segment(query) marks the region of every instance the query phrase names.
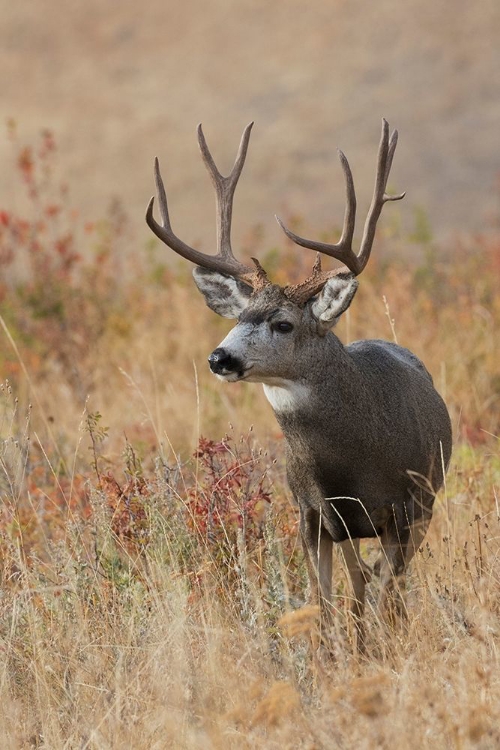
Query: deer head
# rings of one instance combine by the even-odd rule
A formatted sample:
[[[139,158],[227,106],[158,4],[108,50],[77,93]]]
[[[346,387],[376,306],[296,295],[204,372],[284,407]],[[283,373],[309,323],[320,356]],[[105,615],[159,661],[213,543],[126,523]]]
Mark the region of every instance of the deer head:
[[[299,284],[281,287],[272,283],[256,258],[252,258],[253,266],[247,265],[236,259],[232,251],[230,233],[234,192],[243,168],[253,122],[248,125],[243,134],[234,166],[228,177],[220,175],[209,150],[201,126],[198,126],[198,140],[203,160],[215,187],[217,207],[217,253],[213,255],[204,254],[187,245],[174,234],[170,222],[166,194],[157,158],[155,162],[155,178],[162,224],[157,223],[153,215],[154,197],[149,203],[146,220],[153,232],[176,253],[196,264],[194,279],[210,308],[225,317],[238,319],[238,324],[209,358],[210,367],[215,374],[228,381],[241,380],[276,384],[296,372],[301,350],[310,347],[311,338],[321,338],[331,329],[349,305],[357,289],[357,278],[369,260],[378,219],[385,202],[403,199],[404,193],[391,197],[385,192],[398,137],[397,130],[390,135],[388,123],[383,119],[374,191],[358,254],[353,251],[352,243],[355,226],[356,198],[351,170],[345,154],[338,150],[346,186],[346,207],[342,234],[338,243],[330,244],[302,238],[291,231],[276,217],[285,233],[295,244],[318,251],[311,275]],[[324,272],[321,267],[321,254],[340,260],[343,266]]]

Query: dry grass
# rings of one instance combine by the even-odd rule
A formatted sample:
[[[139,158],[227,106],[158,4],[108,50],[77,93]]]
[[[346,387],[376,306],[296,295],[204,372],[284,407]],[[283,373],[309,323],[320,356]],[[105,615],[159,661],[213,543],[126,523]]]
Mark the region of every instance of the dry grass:
[[[391,631],[375,613],[376,583],[369,585],[367,654],[362,660],[353,655],[344,576],[338,564],[333,659],[322,658],[313,647],[320,624],[317,611],[305,604],[306,573],[296,542],[296,515],[286,491],[281,436],[258,386],[223,387],[209,376],[204,360],[229,325],[208,312],[194,291],[186,269],[163,268],[153,250],[129,269],[120,260],[124,236],[112,239],[123,218],[114,216],[72,237],[68,245],[89,258],[72,262],[59,248],[68,207],[60,203],[56,224],[46,208],[53,204],[24,162],[22,173],[35,193],[37,222],[42,215],[46,225],[0,213],[3,280],[0,298],[3,343],[0,362],[9,379],[0,392],[1,583],[0,614],[0,743],[7,748],[328,748],[332,747],[491,748],[499,746],[500,461],[498,451],[500,399],[497,346],[500,315],[498,236],[468,238],[446,266],[443,248],[419,245],[422,263],[408,268],[402,262],[410,240],[396,234],[381,239],[381,250],[396,256],[388,268],[375,259],[340,334],[345,338],[394,336],[424,358],[451,408],[455,437],[453,462],[423,549],[417,556],[408,579],[408,620]],[[267,263],[280,274],[303,273],[305,260],[292,253],[279,270],[271,253]],[[23,275],[4,251],[13,242]],[[368,543],[362,552],[370,559],[377,545]]]

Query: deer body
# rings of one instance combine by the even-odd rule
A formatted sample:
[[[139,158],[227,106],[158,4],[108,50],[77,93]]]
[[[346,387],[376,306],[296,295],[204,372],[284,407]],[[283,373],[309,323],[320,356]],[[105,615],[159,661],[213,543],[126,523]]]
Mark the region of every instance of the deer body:
[[[296,409],[274,411],[287,441],[287,471],[289,484],[298,502],[312,505],[316,512],[321,511],[323,523],[334,542],[380,535],[386,520],[394,508],[400,525],[407,526],[422,515],[422,510],[411,498],[422,493],[418,486],[420,476],[427,478],[434,489],[442,485],[443,472],[440,451],[444,439],[443,458],[447,466],[450,453],[448,414],[424,367],[415,364],[413,356],[406,350],[381,341],[363,341],[346,348],[330,333],[317,362],[329,379],[325,382],[314,369],[307,379],[310,397],[298,403]],[[356,401],[352,397],[352,386],[356,385]]]
[[[211,310],[239,321],[208,359],[212,371],[226,382],[261,382],[286,439],[288,482],[300,510],[300,529],[313,595],[322,602],[325,612],[330,612],[333,543],[340,543],[353,585],[353,612],[358,618],[362,614],[366,585],[371,572],[359,555],[359,539],[380,536],[382,551],[374,570],[381,576],[380,605],[385,605],[396,576],[400,575],[421,543],[430,521],[435,494],[442,484],[451,451],[451,428],[448,413],[423,363],[407,349],[381,340],[358,341],[345,347],[331,330],[353,300],[358,284],[356,279],[368,261],[379,215],[384,203],[404,196],[389,197],[384,191],[397,141],[396,131],[389,140],[388,125],[384,120],[375,189],[358,256],[351,251],[356,203],[350,167],[342,153],[341,160],[346,182],[347,206],[341,240],[336,246],[306,240],[283,228],[292,241],[344,261],[345,267],[324,273],[318,257],[311,276],[303,283],[283,288],[271,283],[256,260],[254,269],[241,263],[232,255],[229,236],[233,192],[244,162],[251,126],[245,131],[232,175],[223,178],[218,172],[199,129],[200,149],[216,187],[219,215],[217,256],[206,256],[185,245],[172,233],[163,185],[157,165],[156,177],[163,227],[153,219],[151,201],[146,218],[154,232],[175,251],[198,264],[193,277]]]

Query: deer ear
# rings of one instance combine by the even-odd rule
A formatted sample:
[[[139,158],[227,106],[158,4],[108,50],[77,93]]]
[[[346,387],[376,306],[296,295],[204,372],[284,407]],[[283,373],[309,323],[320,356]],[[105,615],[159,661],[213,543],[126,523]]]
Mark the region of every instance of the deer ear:
[[[200,267],[196,267],[193,271],[194,280],[198,288],[205,298],[207,306],[219,315],[228,318],[237,318],[246,307],[253,291],[252,287],[230,276]]]
[[[317,321],[320,333],[324,334],[335,325],[339,317],[343,314],[350,304],[358,287],[358,282],[352,273],[344,273],[333,277],[328,280],[318,296],[311,301],[310,306],[311,311],[314,317]]]

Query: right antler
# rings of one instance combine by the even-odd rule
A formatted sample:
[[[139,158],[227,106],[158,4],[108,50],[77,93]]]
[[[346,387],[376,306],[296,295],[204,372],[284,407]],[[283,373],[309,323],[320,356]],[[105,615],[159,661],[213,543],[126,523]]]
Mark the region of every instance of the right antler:
[[[352,241],[355,227],[356,199],[352,175],[348,161],[343,152],[339,150],[339,155],[346,182],[346,207],[342,234],[338,244],[329,244],[303,238],[288,230],[278,216],[277,220],[287,236],[296,244],[314,250],[343,262],[345,267],[326,272],[322,272],[319,254],[310,278],[300,284],[286,287],[285,292],[289,298],[300,304],[319,292],[329,278],[348,270],[357,276],[363,271],[370,257],[377,222],[384,204],[389,201],[401,200],[405,193],[394,196],[387,195],[385,191],[398,138],[396,129],[389,138],[389,125],[384,118],[382,124],[382,134],[379,147],[377,169],[374,193],[365,224],[360,250],[357,256],[352,249]]]
[[[154,196],[150,200],[146,214],[146,221],[157,237],[178,254],[199,266],[235,277],[249,284],[256,290],[270,283],[264,271],[256,259],[252,259],[256,267],[246,265],[235,258],[231,247],[230,234],[234,191],[243,168],[253,122],[246,127],[242,136],[234,166],[229,176],[225,177],[219,172],[209,150],[200,124],[198,128],[198,141],[204,163],[210,175],[216,191],[217,221],[217,255],[204,254],[190,247],[176,236],[172,229],[169,216],[166,193],[160,171],[158,159],[155,159],[155,179],[162,225],[158,224],[153,215]]]

